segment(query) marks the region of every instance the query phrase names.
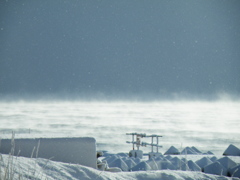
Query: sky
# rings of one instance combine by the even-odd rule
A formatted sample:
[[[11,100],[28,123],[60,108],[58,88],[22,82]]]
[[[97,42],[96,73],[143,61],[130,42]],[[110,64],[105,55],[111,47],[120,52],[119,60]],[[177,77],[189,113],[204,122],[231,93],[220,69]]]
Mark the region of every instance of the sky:
[[[20,96],[27,94],[33,96],[41,94],[46,95],[65,93],[71,95],[75,94],[90,95],[98,94],[116,96],[120,94],[126,96],[147,94],[154,97],[173,94],[190,94],[198,96],[204,95],[209,96],[222,92],[231,94],[240,95],[240,0],[188,0],[182,1],[174,0],[170,1],[166,0],[130,0],[100,0],[74,0],[70,1],[64,0],[54,1],[0,0],[0,96],[16,94]]]

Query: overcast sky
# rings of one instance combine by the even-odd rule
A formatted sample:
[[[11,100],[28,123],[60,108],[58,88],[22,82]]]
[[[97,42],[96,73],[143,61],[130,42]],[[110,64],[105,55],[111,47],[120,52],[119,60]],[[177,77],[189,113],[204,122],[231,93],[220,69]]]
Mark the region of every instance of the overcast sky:
[[[19,0],[0,0],[0,95],[11,94],[50,94],[66,92],[70,94],[93,93],[112,94],[138,94],[145,93],[157,96],[168,93],[185,93],[199,95],[205,94],[210,95],[221,92],[240,94],[240,0],[187,0],[183,1],[175,0],[170,1],[166,0],[98,0],[63,0],[55,1],[43,0],[39,1]]]

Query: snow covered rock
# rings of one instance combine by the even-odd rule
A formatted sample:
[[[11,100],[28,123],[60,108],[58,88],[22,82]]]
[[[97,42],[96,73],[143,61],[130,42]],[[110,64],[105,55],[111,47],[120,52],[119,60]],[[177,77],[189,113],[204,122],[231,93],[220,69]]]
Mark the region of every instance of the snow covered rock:
[[[208,152],[205,154],[210,155],[214,155],[214,153],[210,151],[206,151]]]
[[[108,164],[112,163],[114,161],[120,157],[117,155],[112,155],[110,156],[109,156],[103,159],[103,160],[107,161]]]
[[[237,165],[229,169],[229,173],[230,177],[236,177],[240,178],[240,165]]]
[[[109,164],[110,169],[111,168],[114,167],[118,167],[119,168],[123,171],[129,171],[128,165],[120,158],[119,158],[115,160]]]
[[[185,158],[181,158],[182,161],[186,163],[189,161]]]
[[[209,159],[213,162],[214,162],[218,159],[216,158],[218,157],[214,156]]]
[[[195,147],[193,146],[190,148],[199,154],[203,153]]]
[[[130,170],[134,171],[147,171],[152,170],[152,169],[147,162],[143,161],[144,162],[141,162],[135,166]]]
[[[201,171],[201,169],[196,163],[191,160],[187,162],[189,163],[187,164],[189,168],[189,170],[194,171]]]
[[[172,164],[177,168],[175,169],[180,169],[182,163],[185,163],[177,157],[175,157],[170,160]]]
[[[181,153],[182,154],[199,154],[191,148],[189,147],[187,147],[183,149]]]
[[[137,164],[138,164],[142,161],[141,160],[140,158],[133,158],[132,156],[132,160]]]
[[[162,153],[157,152],[159,153],[155,152],[149,152],[149,159],[153,158],[162,157]]]
[[[168,154],[165,158],[165,159],[170,160],[173,158],[169,155]]]
[[[153,159],[149,159],[151,160],[146,161],[153,171],[154,170],[159,170],[158,166],[155,160]]]
[[[177,170],[188,170],[188,166],[186,166],[186,163],[177,157],[175,157],[170,160],[173,166],[174,165],[176,169]]]
[[[163,154],[166,155],[176,155],[180,154],[180,151],[176,148],[173,146],[172,146]]]
[[[162,160],[160,161],[156,161],[157,165],[158,165],[158,169],[161,170],[168,169],[172,170],[176,170],[176,168],[170,161],[166,160]]]
[[[224,151],[223,155],[232,156],[240,156],[240,149],[237,147],[231,144],[230,144],[226,150]]]
[[[224,157],[217,160],[222,166],[223,166],[227,169],[229,169],[237,165],[237,163],[236,163],[228,157]]]
[[[218,162],[217,161],[215,162],[210,164],[204,167],[204,172],[209,174],[222,175],[227,176],[227,169]]]
[[[195,162],[201,169],[202,167],[202,171],[204,167],[212,163],[212,162],[208,157],[204,157],[200,159]]]
[[[127,165],[128,166],[128,170],[131,170],[134,166],[138,165],[130,158],[129,159],[124,161]]]
[[[156,162],[158,160],[163,160],[165,158],[163,156],[159,156],[155,158]]]
[[[180,170],[185,171],[189,171],[189,168],[187,162],[188,161],[184,162],[186,161],[182,161],[183,163],[181,165]]]
[[[128,157],[128,154],[126,153],[117,153],[118,156],[124,157]]]

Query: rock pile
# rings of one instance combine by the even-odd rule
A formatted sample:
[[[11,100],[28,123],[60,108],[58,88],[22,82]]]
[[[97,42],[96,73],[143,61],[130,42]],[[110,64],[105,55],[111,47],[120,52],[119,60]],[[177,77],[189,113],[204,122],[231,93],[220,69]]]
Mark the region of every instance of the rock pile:
[[[117,168],[122,171],[138,171],[161,170],[167,169],[171,170],[194,171],[200,171],[211,174],[228,176],[233,177],[240,177],[240,164],[238,164],[228,157],[226,156],[218,159],[217,157],[213,156],[211,158],[207,157],[203,157],[195,162],[191,160],[186,159],[176,155],[182,154],[205,155],[205,154],[210,155],[214,154],[211,152],[203,153],[194,147],[187,147],[181,152],[175,147],[171,146],[164,154],[165,155],[160,154],[156,157],[148,159],[150,160],[145,161],[138,158],[130,157],[123,153],[114,155],[110,155],[104,158],[103,162],[108,165],[106,167],[111,167]],[[223,155],[236,156],[240,151],[237,147],[231,145],[224,151]]]

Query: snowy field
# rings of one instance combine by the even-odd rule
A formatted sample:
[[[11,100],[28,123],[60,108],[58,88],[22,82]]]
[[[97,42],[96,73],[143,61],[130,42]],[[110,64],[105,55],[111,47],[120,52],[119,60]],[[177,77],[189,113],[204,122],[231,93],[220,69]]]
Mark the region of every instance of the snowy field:
[[[191,180],[239,180],[238,178],[234,178],[223,176],[208,174],[200,172],[188,171],[172,170],[150,171],[121,172],[116,173],[101,171],[83,166],[75,164],[64,163],[56,162],[50,160],[44,159],[33,159],[21,157],[17,157],[19,158],[14,158],[13,168],[14,174],[14,179],[32,179],[36,180],[40,179],[55,180],[186,180],[184,179]],[[3,155],[4,161],[8,161],[7,155]]]
[[[159,150],[163,153],[172,145],[181,150],[183,148],[187,146],[195,146],[203,152],[212,151],[216,156],[220,156],[229,145],[233,144],[239,147],[240,142],[239,138],[240,102],[236,101],[216,101],[212,102],[204,101],[179,101],[139,102],[125,102],[117,101],[105,102],[103,101],[99,102],[93,101],[89,102],[79,101],[70,102],[64,101],[46,101],[32,102],[21,101],[17,102],[0,102],[0,120],[1,124],[0,131],[1,138],[10,138],[13,130],[16,133],[15,138],[22,138],[45,137],[94,137],[97,142],[97,150],[104,150],[116,154],[120,152],[128,153],[132,146],[124,142],[132,139],[131,136],[126,136],[126,133],[133,132],[152,134],[158,134],[163,136],[160,140],[160,144],[164,147]],[[113,173],[100,171],[78,165],[56,162],[40,158],[36,159],[19,157],[14,159],[15,167],[21,171],[16,171],[16,175],[20,172],[26,179],[30,176],[36,179],[171,179],[231,179],[223,176],[216,176],[199,172],[185,171],[172,171],[168,170],[154,171],[129,172]],[[142,147],[143,152],[148,154],[150,147]],[[8,156],[3,154],[3,160],[7,163]],[[150,139],[142,139],[150,143]]]

